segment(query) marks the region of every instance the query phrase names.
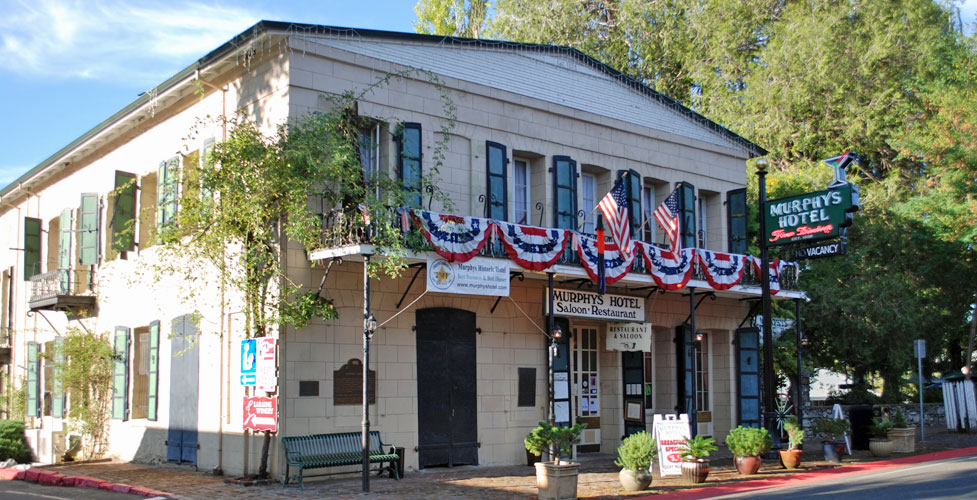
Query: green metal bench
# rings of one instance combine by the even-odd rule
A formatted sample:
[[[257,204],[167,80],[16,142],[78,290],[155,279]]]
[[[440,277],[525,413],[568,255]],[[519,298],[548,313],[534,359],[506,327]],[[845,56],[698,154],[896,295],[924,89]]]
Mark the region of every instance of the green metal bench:
[[[286,453],[286,469],[283,481],[283,489],[292,478],[298,479],[300,485],[304,490],[303,473],[307,469],[360,465],[362,461],[361,433],[355,432],[346,433],[320,434],[303,436],[283,437],[281,441]],[[380,463],[379,472],[388,471],[393,478],[400,479],[398,469],[400,456],[394,453],[395,449],[391,448],[390,453],[386,453],[378,431],[370,431],[369,463]],[[298,475],[290,474],[290,468],[297,468]]]

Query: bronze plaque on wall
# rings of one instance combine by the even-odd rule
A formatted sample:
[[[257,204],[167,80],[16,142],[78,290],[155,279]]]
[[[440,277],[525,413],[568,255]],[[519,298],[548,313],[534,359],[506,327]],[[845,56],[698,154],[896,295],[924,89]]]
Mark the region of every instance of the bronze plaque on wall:
[[[334,371],[334,382],[333,387],[334,405],[362,405],[362,392],[363,366],[361,360],[353,358],[348,361],[345,365]],[[375,370],[370,370],[369,375],[369,392],[368,394],[369,404],[376,404],[376,374]]]

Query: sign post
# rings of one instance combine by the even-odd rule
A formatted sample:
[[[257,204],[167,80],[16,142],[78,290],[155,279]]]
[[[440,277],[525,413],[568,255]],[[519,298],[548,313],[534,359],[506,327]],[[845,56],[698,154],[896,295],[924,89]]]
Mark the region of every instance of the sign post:
[[[918,339],[914,341],[914,347],[915,355],[918,361],[919,396],[920,404],[920,441],[925,441],[924,392],[922,370],[922,360],[926,355],[926,343],[924,339]]]

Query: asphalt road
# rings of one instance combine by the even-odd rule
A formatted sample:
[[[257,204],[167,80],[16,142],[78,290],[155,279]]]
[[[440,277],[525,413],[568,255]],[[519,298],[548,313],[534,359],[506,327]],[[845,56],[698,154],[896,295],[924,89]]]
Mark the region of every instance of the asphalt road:
[[[923,463],[903,467],[836,478],[806,484],[761,490],[738,494],[714,497],[718,499],[748,498],[755,499],[775,498],[779,500],[791,499],[838,500],[899,500],[903,499],[924,500],[977,499],[977,456],[964,457]]]
[[[137,500],[145,497],[90,488],[80,488],[44,485],[18,480],[0,481],[0,499],[7,500],[118,500]]]

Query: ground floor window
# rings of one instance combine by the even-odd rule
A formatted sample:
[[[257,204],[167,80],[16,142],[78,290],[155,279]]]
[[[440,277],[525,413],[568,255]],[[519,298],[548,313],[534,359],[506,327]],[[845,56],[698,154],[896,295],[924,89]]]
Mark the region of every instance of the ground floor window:
[[[697,411],[711,411],[709,392],[709,366],[708,337],[704,332],[699,347],[696,351],[696,407]]]

